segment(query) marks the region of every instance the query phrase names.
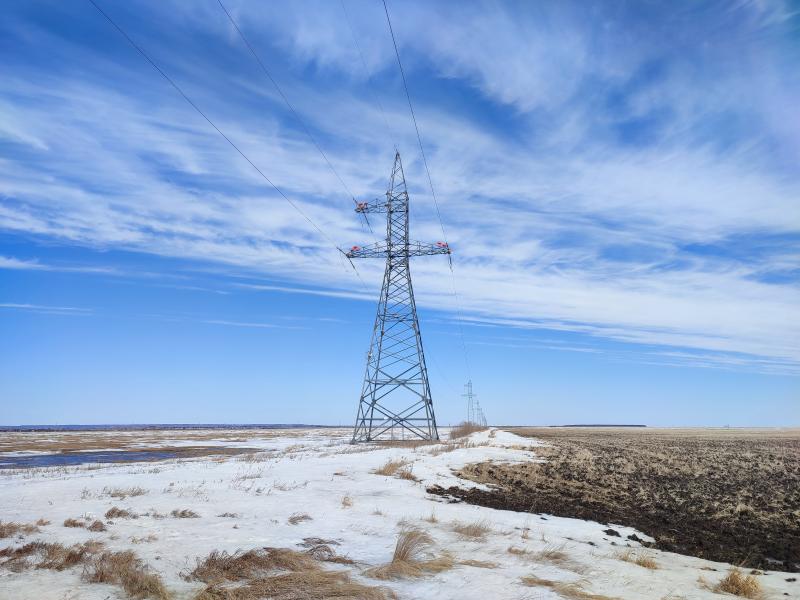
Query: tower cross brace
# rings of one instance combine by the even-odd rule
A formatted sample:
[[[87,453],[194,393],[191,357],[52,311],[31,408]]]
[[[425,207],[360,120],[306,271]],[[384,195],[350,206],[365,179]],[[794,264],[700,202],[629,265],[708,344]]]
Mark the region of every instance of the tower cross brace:
[[[440,254],[451,255],[447,242],[427,243],[409,241],[409,198],[400,155],[397,151],[385,199],[357,203],[355,210],[366,217],[367,213],[386,214],[386,236],[385,241],[362,247],[354,246],[345,254],[348,259],[367,258],[385,258],[386,263],[382,287],[375,320],[353,435],[352,442],[364,442],[392,436],[396,427],[402,432],[423,440],[439,440],[413,291],[410,268],[410,257]]]

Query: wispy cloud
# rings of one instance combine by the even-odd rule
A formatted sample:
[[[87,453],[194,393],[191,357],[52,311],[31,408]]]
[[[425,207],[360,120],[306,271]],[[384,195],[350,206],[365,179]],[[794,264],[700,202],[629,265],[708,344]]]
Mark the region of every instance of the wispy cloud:
[[[59,314],[77,316],[88,316],[93,313],[93,309],[87,308],[43,305],[26,303],[0,303],[0,309],[4,309],[24,311],[51,314]]]
[[[766,369],[800,365],[800,293],[797,263],[800,252],[800,120],[792,118],[800,101],[799,49],[792,35],[798,18],[784,3],[718,3],[676,11],[660,5],[429,4],[398,3],[398,35],[456,263],[457,286],[467,319],[513,327],[549,329],[667,349],[652,360]],[[120,249],[188,259],[291,282],[283,286],[238,283],[239,288],[371,300],[383,272],[380,263],[358,263],[367,292],[337,251],[308,225],[119,39],[90,10],[62,15],[65,31],[13,11],[1,29],[17,50],[0,68],[0,141],[13,151],[0,158],[0,228],[8,232],[99,249]],[[290,4],[269,12],[255,4],[234,3],[232,11],[357,197],[376,197],[385,189],[393,142],[402,150],[412,194],[414,237],[436,240],[440,234],[379,5],[347,0],[372,76],[367,79],[337,3]],[[108,7],[242,149],[335,240],[345,245],[369,240],[342,189],[215,6],[176,2]],[[447,266],[434,257],[414,264],[420,306],[455,314]],[[31,59],[41,43],[63,59],[59,70]],[[0,268],[46,270],[56,266],[6,256]],[[67,34],[72,19],[101,34],[76,40]],[[389,123],[371,100],[378,94]]]

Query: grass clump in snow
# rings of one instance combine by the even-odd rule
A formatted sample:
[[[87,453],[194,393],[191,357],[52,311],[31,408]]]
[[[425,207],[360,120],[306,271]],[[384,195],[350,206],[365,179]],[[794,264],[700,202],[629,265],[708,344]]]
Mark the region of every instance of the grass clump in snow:
[[[498,563],[493,562],[489,561],[483,561],[471,559],[467,559],[459,562],[460,565],[470,566],[478,568],[493,569],[497,568],[499,566]]]
[[[398,478],[415,482],[419,482],[421,480],[415,476],[411,467],[406,467],[398,470],[396,474]]]
[[[477,539],[483,539],[488,532],[492,531],[487,521],[482,520],[471,523],[465,523],[457,521],[452,524],[452,530],[463,537]]]
[[[313,550],[320,545],[313,545],[309,551],[301,552],[284,548],[267,548],[231,554],[224,552],[214,551],[202,560],[198,560],[197,567],[184,579],[201,581],[207,585],[194,600],[253,600],[263,598],[283,600],[296,600],[316,598],[367,600],[387,600],[395,598],[392,592],[384,589],[352,582],[347,571],[326,571],[321,567],[318,556]]]
[[[189,509],[173,509],[170,514],[174,518],[200,518],[199,514]]]
[[[1,564],[3,568],[18,572],[28,568],[45,569],[59,571],[83,565],[82,579],[89,583],[99,583],[115,585],[123,588],[129,597],[138,600],[150,599],[159,600],[169,600],[170,596],[158,575],[151,572],[144,563],[132,551],[118,552],[103,552],[103,542],[93,541],[67,546],[57,543],[48,543],[37,541],[15,548],[5,548],[0,551],[0,557],[5,559]]]
[[[114,506],[105,513],[105,517],[108,519],[124,518],[125,519],[134,519],[139,518],[137,514],[131,511]]]
[[[544,587],[552,590],[564,598],[571,600],[614,600],[606,595],[595,594],[585,591],[580,583],[576,582],[569,583],[544,579],[533,575],[520,578],[523,584],[530,587]]]
[[[640,553],[636,553],[631,550],[616,553],[614,558],[627,562],[652,570],[656,570],[659,568],[658,564],[651,556]]]
[[[751,574],[746,575],[737,567],[733,567],[725,577],[712,587],[701,580],[703,586],[716,593],[725,593],[751,599],[758,599],[763,598],[763,592],[757,579]]]
[[[39,529],[37,525],[44,524],[40,518],[40,521],[35,524],[30,524],[14,522],[6,522],[0,521],[0,539],[11,537],[20,533],[25,534],[38,533]]]
[[[454,562],[448,555],[436,556],[431,555],[429,550],[433,543],[429,535],[417,529],[410,528],[402,531],[399,535],[391,561],[384,565],[371,568],[365,571],[365,575],[380,579],[395,579],[409,577],[419,577],[429,573],[438,573],[452,568]]]
[[[102,521],[98,520],[94,520],[91,524],[87,526],[87,530],[94,532],[102,532],[107,530],[106,526]]]
[[[141,496],[147,494],[149,491],[141,487],[136,486],[134,487],[130,487],[124,488],[120,487],[114,488],[104,488],[102,494],[103,495],[113,498],[123,500],[129,497]]]
[[[170,596],[158,575],[149,571],[144,562],[135,555],[131,550],[119,552],[105,552],[91,558],[87,563],[83,575],[83,579],[91,583],[100,583],[116,585],[122,587],[129,596],[136,599],[152,598],[158,600],[169,600]]]
[[[86,528],[86,522],[77,519],[71,518],[67,518],[63,523],[63,527],[74,528]]]
[[[313,520],[311,516],[306,513],[294,513],[287,519],[288,523],[292,525],[296,525],[302,522],[307,521]]]
[[[389,460],[378,468],[372,471],[374,474],[386,476],[392,476],[396,474],[398,470],[405,466],[408,462],[401,460]]]
[[[353,499],[352,498],[349,494],[345,494],[342,498],[341,500],[341,504],[342,508],[348,508],[352,507],[353,503]]]
[[[473,422],[465,421],[454,427],[450,431],[450,439],[452,440],[468,436],[473,433],[487,430],[489,428]]]

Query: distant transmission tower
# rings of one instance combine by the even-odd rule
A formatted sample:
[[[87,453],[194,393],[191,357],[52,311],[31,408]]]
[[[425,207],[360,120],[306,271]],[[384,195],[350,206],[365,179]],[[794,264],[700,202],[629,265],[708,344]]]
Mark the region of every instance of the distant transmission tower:
[[[461,396],[467,398],[467,415],[466,422],[473,423],[477,422],[475,417],[476,415],[474,400],[476,395],[473,392],[472,382],[470,379],[464,387],[466,392]]]
[[[465,393],[461,395],[467,399],[467,422],[474,423],[484,426],[487,424],[486,419],[476,395],[473,391],[472,381],[470,379],[465,386]]]
[[[439,440],[411,280],[409,257],[451,253],[447,242],[432,244],[409,241],[409,199],[400,156],[396,153],[386,198],[357,204],[356,213],[386,213],[387,220],[385,241],[362,247],[354,246],[345,254],[349,258],[386,258],[386,264],[383,284],[377,311],[352,441],[357,442],[371,441],[387,435],[393,437],[397,426],[401,434],[408,432],[413,437],[426,440]]]

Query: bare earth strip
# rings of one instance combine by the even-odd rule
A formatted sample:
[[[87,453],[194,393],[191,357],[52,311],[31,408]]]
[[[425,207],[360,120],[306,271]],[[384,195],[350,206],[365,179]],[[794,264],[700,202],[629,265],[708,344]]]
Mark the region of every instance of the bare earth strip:
[[[483,506],[629,525],[655,538],[655,548],[756,568],[795,571],[800,570],[800,430],[697,429],[693,430],[636,428],[523,428],[509,430],[516,434],[546,441],[552,445],[536,450],[547,461],[512,464],[481,463],[470,465],[458,472],[461,477],[492,486],[492,490],[455,488],[429,490]]]

